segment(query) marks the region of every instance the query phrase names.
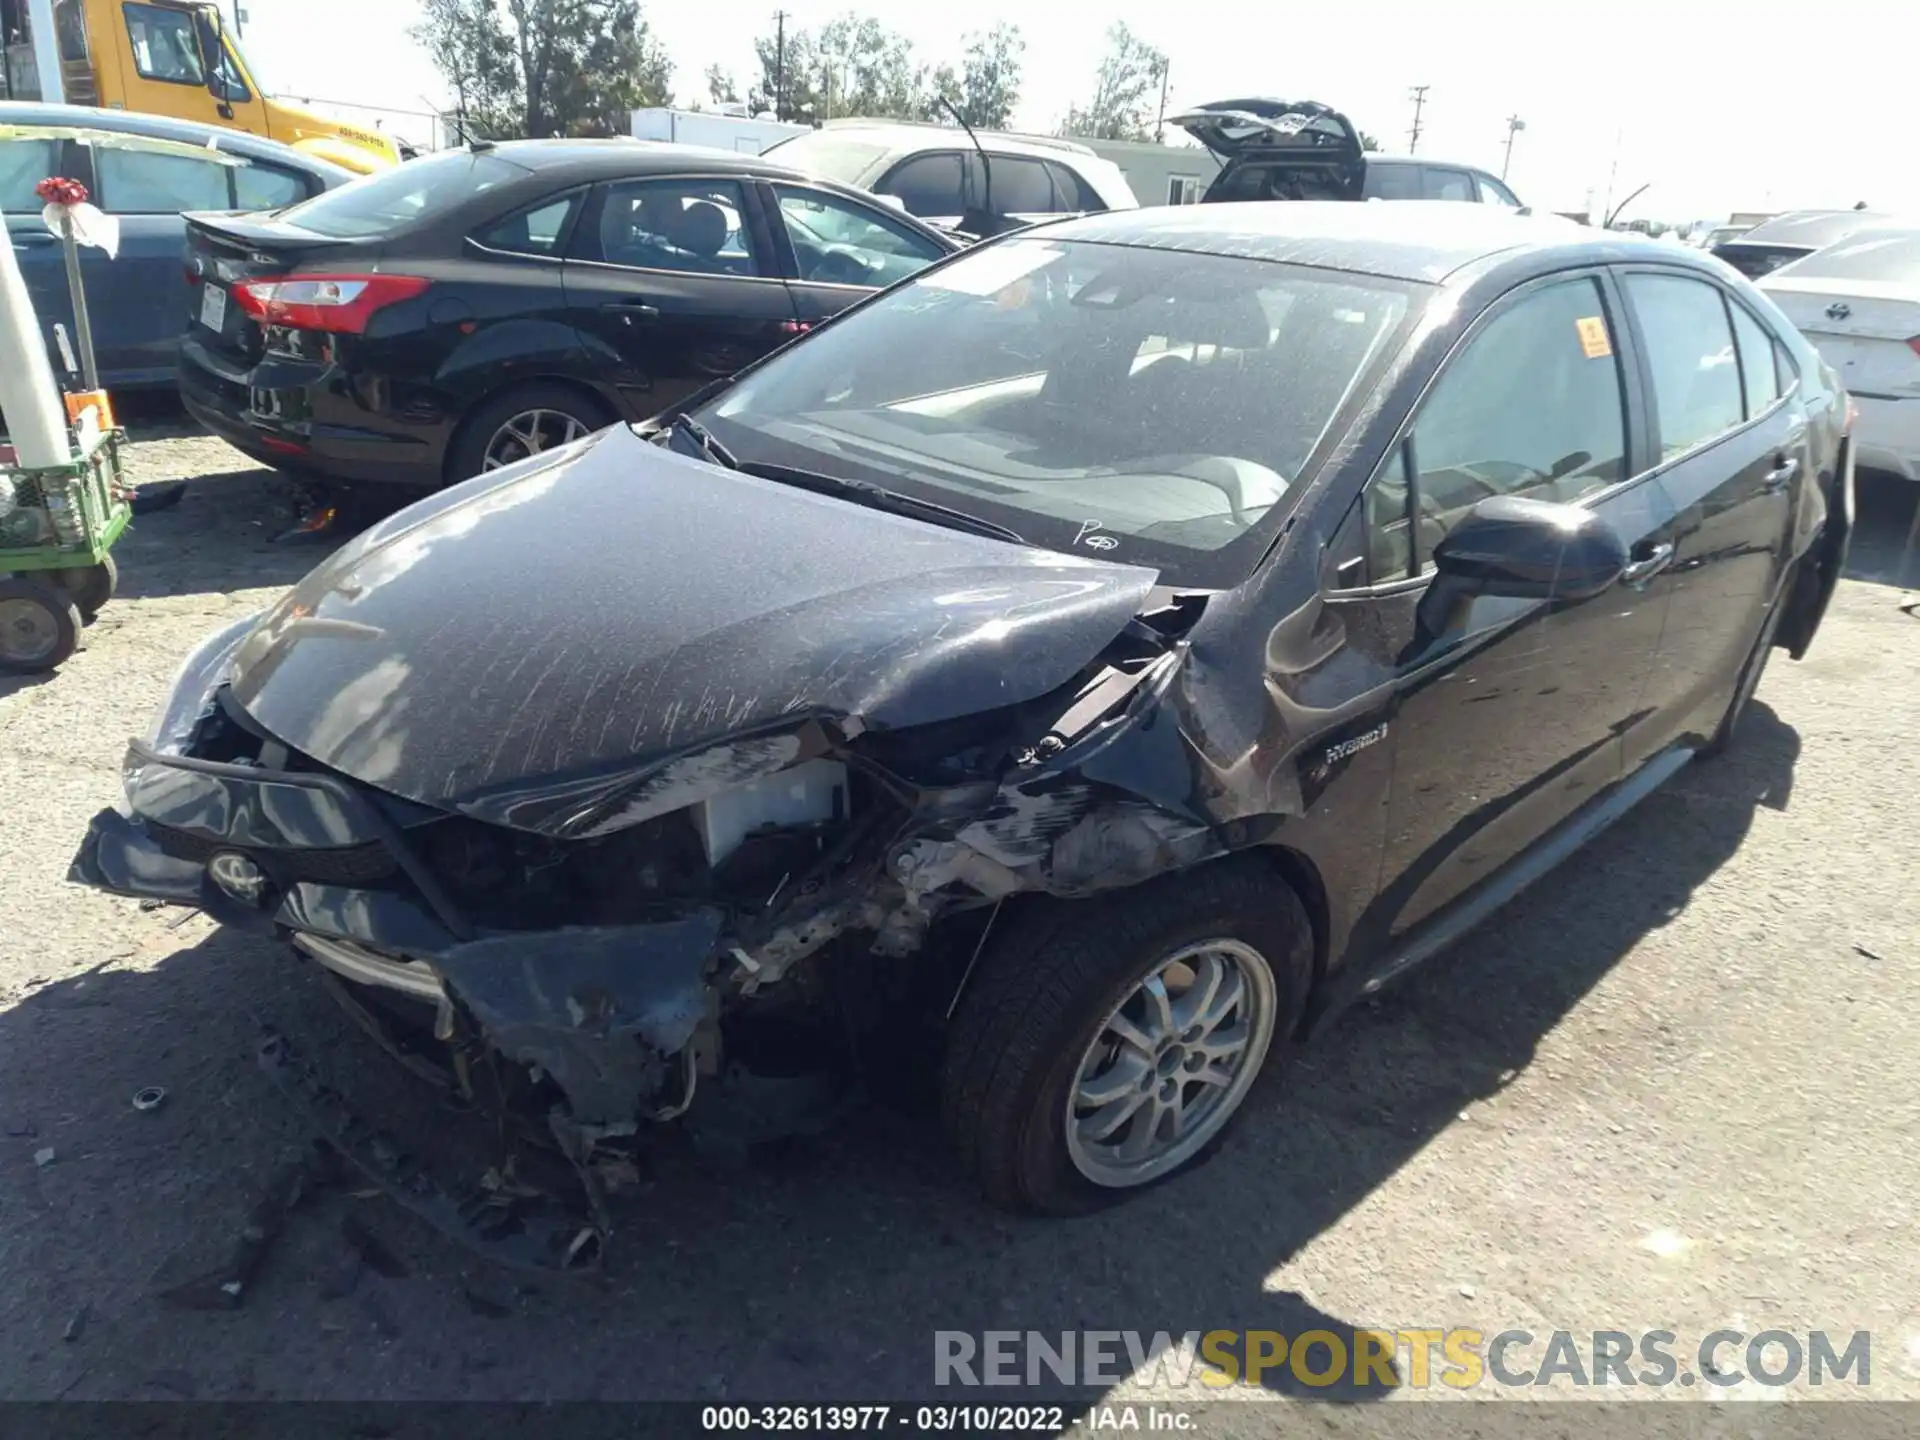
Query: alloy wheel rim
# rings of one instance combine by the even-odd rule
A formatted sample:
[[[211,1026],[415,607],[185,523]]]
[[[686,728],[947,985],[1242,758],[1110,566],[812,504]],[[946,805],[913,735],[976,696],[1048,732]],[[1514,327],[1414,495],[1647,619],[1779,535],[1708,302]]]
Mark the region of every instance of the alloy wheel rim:
[[[54,652],[59,642],[59,628],[54,614],[45,606],[29,599],[0,600],[0,656],[15,663],[32,663],[43,659]]]
[[[1239,940],[1213,939],[1187,946],[1158,962],[1104,1019],[1079,1061],[1067,1103],[1066,1144],[1074,1167],[1090,1182],[1110,1189],[1147,1184],[1186,1163],[1220,1133],[1246,1096],[1272,1042],[1277,993],[1271,967],[1261,953]]]
[[[483,473],[517,462],[535,454],[570,443],[589,433],[588,427],[576,417],[565,412],[548,409],[532,409],[515,415],[500,426],[490,439],[483,456]]]

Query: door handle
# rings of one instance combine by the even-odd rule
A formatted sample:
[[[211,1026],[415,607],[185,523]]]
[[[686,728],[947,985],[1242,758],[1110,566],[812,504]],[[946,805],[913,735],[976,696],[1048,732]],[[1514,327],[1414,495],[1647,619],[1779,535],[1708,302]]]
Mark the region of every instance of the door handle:
[[[1787,485],[1799,471],[1799,457],[1785,457],[1779,459],[1775,467],[1763,476],[1763,489],[1769,492],[1777,491]]]
[[[608,302],[603,308],[617,314],[628,320],[653,320],[659,318],[660,312],[657,306],[644,302],[621,302]]]
[[[1650,548],[1643,558],[1630,562],[1621,573],[1621,582],[1629,586],[1644,584],[1668,566],[1674,557],[1674,544],[1664,542]]]

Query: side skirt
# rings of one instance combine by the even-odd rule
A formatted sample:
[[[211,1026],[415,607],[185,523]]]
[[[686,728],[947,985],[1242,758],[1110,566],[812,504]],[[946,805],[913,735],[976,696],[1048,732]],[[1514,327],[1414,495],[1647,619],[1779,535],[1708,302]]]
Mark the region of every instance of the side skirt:
[[[1365,982],[1344,985],[1327,1001],[1313,1028],[1320,1030],[1352,1000],[1377,992],[1391,980],[1449,947],[1536,881],[1544,877],[1685,767],[1696,755],[1692,746],[1675,745],[1648,760],[1637,772],[1595,798],[1469,894],[1447,906],[1406,936],[1378,963],[1355,968]]]

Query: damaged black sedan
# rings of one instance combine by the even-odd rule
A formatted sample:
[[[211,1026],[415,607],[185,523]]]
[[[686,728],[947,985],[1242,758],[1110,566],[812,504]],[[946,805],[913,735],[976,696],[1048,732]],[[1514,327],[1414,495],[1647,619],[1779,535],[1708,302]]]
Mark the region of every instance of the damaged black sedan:
[[[1063,221],[976,248],[874,297],[651,426],[614,428],[437,493],[347,545],[265,614],[214,636],[189,658],[152,731],[128,751],[125,806],[98,815],[75,866],[85,882],[270,927],[333,975],[355,1005],[513,1074],[509,1094],[578,1157],[629,1146],[749,1073],[788,1073],[823,1033],[891,1037],[895,1052],[938,1054],[943,1115],[960,1158],[996,1203],[1051,1213],[1082,1211],[1183,1170],[1215,1143],[1261,1073],[1351,999],[1460,935],[1693,758],[1726,745],[1773,649],[1806,652],[1844,561],[1852,512],[1848,402],[1834,376],[1762,294],[1695,252],[1493,213],[1307,203],[1151,209]]]

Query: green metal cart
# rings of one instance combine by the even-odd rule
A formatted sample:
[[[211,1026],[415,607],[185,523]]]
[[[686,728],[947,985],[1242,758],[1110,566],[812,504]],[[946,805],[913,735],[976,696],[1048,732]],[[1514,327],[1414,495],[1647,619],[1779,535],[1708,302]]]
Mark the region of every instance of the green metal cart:
[[[121,478],[122,430],[108,429],[93,435],[70,465],[28,470],[0,462],[0,673],[34,673],[54,670],[74,653],[81,631],[114,595],[118,576],[111,550],[130,518],[130,491]]]

